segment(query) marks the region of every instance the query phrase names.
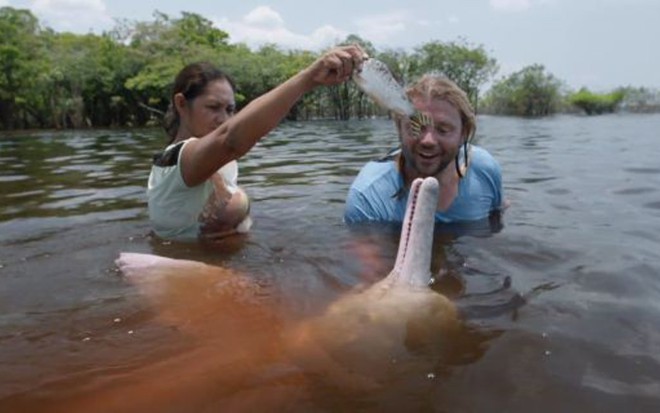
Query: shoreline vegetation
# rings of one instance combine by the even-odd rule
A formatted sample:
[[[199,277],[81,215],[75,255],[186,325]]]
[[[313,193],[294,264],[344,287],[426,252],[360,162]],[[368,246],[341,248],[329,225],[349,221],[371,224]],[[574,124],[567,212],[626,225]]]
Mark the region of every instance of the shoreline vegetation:
[[[178,18],[156,11],[152,21],[118,21],[112,30],[99,34],[75,34],[55,31],[42,25],[29,10],[1,7],[0,12],[0,130],[101,128],[159,126],[167,108],[171,82],[177,72],[187,63],[203,60],[214,62],[232,76],[237,86],[236,95],[239,108],[277,85],[311,63],[321,52],[281,49],[275,45],[265,45],[254,51],[244,44],[232,44],[226,32],[213,26],[212,22],[197,14],[184,12]],[[366,39],[351,34],[339,44],[358,43],[372,56],[386,63],[397,79],[405,84],[427,71],[444,73],[463,88],[480,114],[536,117],[564,113],[595,115],[620,111],[643,113],[660,113],[660,90],[623,86],[601,94],[584,88],[574,90],[550,73],[541,64],[532,64],[509,76],[496,78],[499,69],[497,61],[480,45],[474,45],[462,38],[450,42],[430,41],[410,50],[392,49],[378,50]],[[288,115],[288,120],[334,119],[339,120],[360,119],[387,115],[350,82],[338,86],[317,89],[303,97]],[[487,84],[493,85],[482,96],[481,88]]]

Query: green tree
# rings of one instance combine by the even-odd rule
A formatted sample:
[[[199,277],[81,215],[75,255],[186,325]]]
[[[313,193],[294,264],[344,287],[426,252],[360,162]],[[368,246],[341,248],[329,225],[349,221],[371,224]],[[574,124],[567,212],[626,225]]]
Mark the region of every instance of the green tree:
[[[415,49],[414,61],[409,64],[410,75],[419,76],[428,72],[439,72],[451,79],[465,91],[476,110],[479,97],[479,88],[492,78],[498,69],[496,60],[488,55],[483,46],[473,46],[463,39],[445,43],[437,41],[428,42]]]
[[[311,52],[291,50],[284,51],[274,44],[267,44],[260,47],[257,51],[253,52],[244,44],[239,44],[219,55],[219,66],[232,77],[237,87],[237,94],[236,98],[239,108],[252,100],[274,88],[310,64],[316,57]],[[307,96],[302,101],[293,107],[289,115],[289,119],[297,119]]]
[[[625,95],[624,90],[617,90],[610,93],[597,94],[590,91],[586,88],[581,88],[579,91],[568,96],[568,101],[573,105],[583,110],[588,115],[596,115],[606,113],[611,113],[615,111],[617,107],[623,99]]]
[[[401,83],[408,83],[416,73],[418,73],[416,66],[417,61],[413,56],[404,50],[400,49],[387,49],[376,54],[376,58],[386,64],[392,73],[395,79]]]
[[[155,12],[153,22],[138,22],[132,25],[128,24],[122,29],[122,35],[130,41],[129,46],[142,66],[136,74],[126,80],[125,87],[134,93],[136,100],[144,106],[154,107],[160,111],[166,111],[169,100],[169,89],[175,76],[186,64],[200,60],[216,61],[220,52],[230,49],[227,33],[214,27],[211,21],[197,14],[183,12],[181,18],[175,19],[161,12]],[[141,123],[152,117],[152,112],[143,109],[136,123]]]
[[[113,59],[118,55],[111,52],[118,47],[109,37],[91,34],[77,35],[70,33],[53,33],[46,39],[48,46],[49,69],[46,73],[49,78],[49,101],[54,127],[72,127],[77,128],[102,124],[107,124],[108,113],[110,109],[108,103],[113,95],[113,87],[116,86],[115,74],[120,72],[116,66],[121,62]]]
[[[310,65],[319,56],[309,51],[297,50],[287,51],[286,57],[282,62],[280,66],[281,76],[282,81],[286,80]],[[312,93],[305,94],[292,108],[287,118],[290,120],[309,119],[314,108],[313,102],[316,95],[313,92],[318,92],[320,89],[315,89]]]
[[[633,87],[629,86],[627,87],[623,87],[619,89],[625,95],[619,106],[625,111],[641,113],[660,112],[660,90],[643,87]]]
[[[6,129],[12,129],[16,127],[25,126],[28,122],[27,116],[30,109],[30,101],[33,81],[37,78],[44,65],[40,56],[41,46],[40,34],[42,30],[37,19],[30,11],[17,9],[3,6],[0,10],[0,125]],[[39,112],[33,111],[32,115],[39,118]]]
[[[562,82],[555,78],[552,74],[546,73],[543,65],[535,64],[524,68],[497,82],[493,86],[487,93],[483,102],[488,112],[499,114],[525,116],[546,116],[556,112],[561,102],[561,94]]]
[[[320,99],[320,105],[328,106],[329,111],[334,119],[347,120],[354,116],[363,117],[365,105],[371,104],[353,82],[346,82],[326,88],[321,92],[314,95]],[[376,56],[376,50],[372,43],[354,34],[350,34],[342,41],[337,45],[343,45],[358,44],[369,56]]]
[[[376,56],[377,51],[373,43],[355,34],[349,34],[344,40],[339,43],[339,45],[349,45],[356,44],[360,46],[369,56]]]
[[[394,77],[400,84],[404,85],[410,82],[414,77],[417,72],[417,60],[414,56],[402,49],[387,49],[377,53],[375,57],[386,65]],[[369,104],[365,104],[364,110],[365,115],[371,115],[382,114],[383,110],[368,100]]]

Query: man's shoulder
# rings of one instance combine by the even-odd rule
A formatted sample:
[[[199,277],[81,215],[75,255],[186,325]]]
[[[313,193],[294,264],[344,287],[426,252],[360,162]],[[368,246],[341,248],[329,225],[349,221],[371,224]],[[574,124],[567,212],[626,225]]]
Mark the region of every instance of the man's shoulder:
[[[358,174],[352,185],[353,188],[358,190],[363,191],[381,182],[393,180],[396,178],[398,172],[395,163],[392,161],[389,160],[385,161],[371,161],[364,165]]]
[[[352,184],[347,197],[344,219],[348,223],[353,223],[371,221],[396,221],[398,203],[393,201],[393,196],[401,186],[402,181],[395,163],[389,159],[384,161],[371,161],[364,165]]]
[[[473,145],[470,150],[470,165],[473,170],[482,171],[488,173],[499,173],[500,167],[498,161],[485,149],[481,147]]]

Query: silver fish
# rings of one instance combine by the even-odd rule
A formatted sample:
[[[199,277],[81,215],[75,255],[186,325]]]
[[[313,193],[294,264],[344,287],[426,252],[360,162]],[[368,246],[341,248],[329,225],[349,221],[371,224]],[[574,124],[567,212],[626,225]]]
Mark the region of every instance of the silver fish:
[[[380,106],[402,116],[409,117],[415,115],[415,109],[407,97],[402,86],[396,81],[385,63],[373,58],[368,58],[362,65],[360,69],[355,71],[353,75],[353,80],[361,90],[376,102]]]

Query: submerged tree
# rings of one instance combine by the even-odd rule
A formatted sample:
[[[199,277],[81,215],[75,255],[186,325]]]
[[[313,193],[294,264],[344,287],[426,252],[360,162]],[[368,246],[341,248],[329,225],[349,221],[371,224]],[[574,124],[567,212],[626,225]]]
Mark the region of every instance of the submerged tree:
[[[17,9],[3,6],[0,10],[0,126],[6,129],[10,129],[27,126],[29,121],[26,117],[31,116],[43,123],[43,114],[38,109],[38,102],[32,100],[40,98],[35,93],[34,85],[46,63],[41,57],[42,43],[42,29],[37,19],[30,11]]]
[[[617,90],[613,92],[600,94],[591,92],[586,88],[582,88],[577,92],[572,94],[568,97],[568,101],[573,105],[583,110],[588,115],[597,115],[605,113],[610,113],[614,112],[623,99],[625,95],[623,90]]]
[[[624,93],[624,97],[619,106],[624,111],[640,113],[660,112],[660,90],[643,87],[635,87],[629,86],[618,89]]]
[[[561,102],[561,94],[562,82],[546,71],[543,65],[535,64],[524,68],[495,83],[484,97],[483,104],[488,112],[496,114],[525,116],[529,117],[550,115],[557,111]]]

